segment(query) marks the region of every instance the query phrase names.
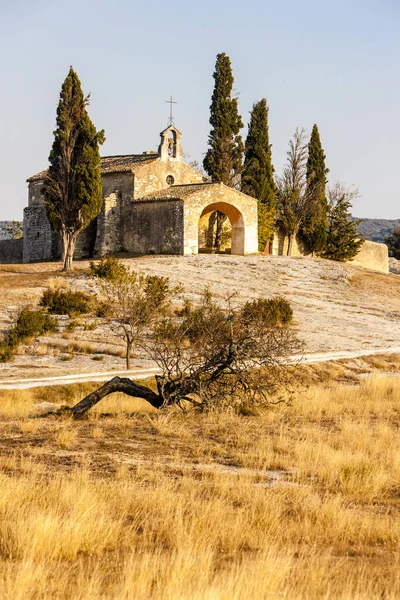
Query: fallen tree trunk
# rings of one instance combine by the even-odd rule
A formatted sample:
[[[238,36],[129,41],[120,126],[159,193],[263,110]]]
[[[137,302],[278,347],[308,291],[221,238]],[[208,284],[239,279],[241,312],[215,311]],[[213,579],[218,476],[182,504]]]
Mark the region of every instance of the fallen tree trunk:
[[[141,398],[147,401],[154,407],[160,409],[164,402],[162,397],[149,388],[141,385],[136,384],[131,380],[127,378],[115,377],[87,396],[83,399],[71,409],[71,412],[74,417],[81,417],[96,404],[105,397],[116,392],[121,392],[133,397]]]

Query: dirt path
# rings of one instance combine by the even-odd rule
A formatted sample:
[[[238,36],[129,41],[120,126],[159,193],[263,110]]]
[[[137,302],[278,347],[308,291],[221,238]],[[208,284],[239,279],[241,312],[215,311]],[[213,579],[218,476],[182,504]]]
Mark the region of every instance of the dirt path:
[[[145,379],[159,373],[159,369],[151,368],[139,369],[107,371],[102,371],[83,373],[76,375],[68,375],[51,377],[24,379],[13,379],[0,381],[0,390],[30,389],[30,388],[83,383],[92,381],[97,382],[103,382],[117,376],[128,377],[137,380]],[[393,347],[378,348],[371,350],[349,351],[310,354],[302,356],[294,356],[292,361],[298,361],[304,364],[309,364],[347,359],[359,358],[366,356],[381,355],[400,354],[400,346],[391,346]]]

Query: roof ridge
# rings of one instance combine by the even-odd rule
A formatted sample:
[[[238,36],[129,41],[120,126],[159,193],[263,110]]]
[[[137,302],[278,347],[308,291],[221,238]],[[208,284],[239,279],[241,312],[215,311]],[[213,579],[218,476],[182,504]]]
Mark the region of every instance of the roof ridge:
[[[200,186],[209,185],[217,185],[220,183],[218,182],[196,182],[198,183],[180,184],[176,184],[172,185],[168,188],[164,188],[166,189],[170,189],[172,188],[183,187],[195,186],[202,185]]]
[[[159,157],[159,154],[156,152],[148,154],[146,153],[133,153],[129,154],[111,155],[102,156],[100,157],[101,159],[112,158],[125,158],[135,156],[140,157],[149,157],[154,158]]]

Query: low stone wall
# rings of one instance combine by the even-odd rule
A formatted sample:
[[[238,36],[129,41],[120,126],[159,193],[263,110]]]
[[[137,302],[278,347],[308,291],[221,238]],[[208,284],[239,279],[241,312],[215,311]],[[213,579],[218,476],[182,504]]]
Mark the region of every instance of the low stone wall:
[[[359,253],[357,255],[350,263],[357,265],[373,270],[379,271],[385,273],[389,273],[389,266],[388,247],[384,244],[366,240],[362,246]]]
[[[23,238],[15,240],[0,240],[0,264],[17,264],[23,262]]]
[[[280,227],[275,233],[273,239],[272,245],[271,254],[277,256],[287,256],[288,249],[289,243],[289,238]],[[311,254],[308,248],[306,248],[304,243],[300,236],[296,235],[293,240],[291,256],[294,257],[306,256]]]

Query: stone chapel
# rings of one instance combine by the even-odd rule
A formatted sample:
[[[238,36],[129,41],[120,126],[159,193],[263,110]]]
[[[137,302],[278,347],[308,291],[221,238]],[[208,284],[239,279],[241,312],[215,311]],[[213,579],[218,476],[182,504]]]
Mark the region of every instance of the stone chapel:
[[[127,155],[108,156],[101,159],[102,192],[103,200],[101,212],[78,237],[75,258],[100,257],[109,254],[125,252],[138,255],[157,254],[192,255],[198,253],[203,241],[204,225],[214,211],[221,211],[228,217],[231,228],[230,253],[240,255],[258,252],[257,231],[257,200],[220,183],[207,183],[199,173],[184,162],[181,141],[182,134],[173,124],[162,131],[158,152]],[[28,178],[29,189],[28,206],[24,212],[23,262],[31,262],[58,259],[61,253],[60,238],[51,228],[46,213],[42,189],[46,170]]]

